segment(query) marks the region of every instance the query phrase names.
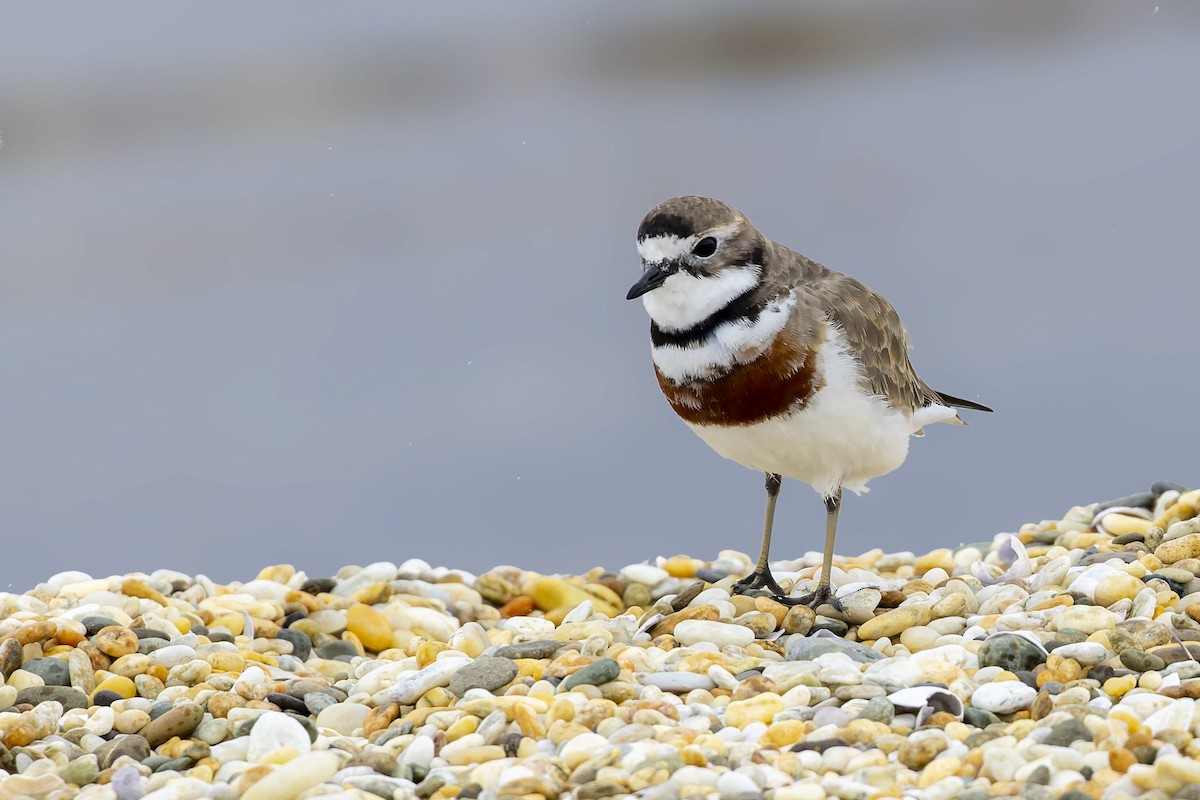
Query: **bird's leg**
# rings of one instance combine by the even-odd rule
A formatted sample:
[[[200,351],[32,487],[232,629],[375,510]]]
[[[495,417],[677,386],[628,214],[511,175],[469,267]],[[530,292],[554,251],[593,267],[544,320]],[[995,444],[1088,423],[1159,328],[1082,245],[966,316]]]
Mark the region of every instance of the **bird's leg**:
[[[811,593],[797,599],[798,603],[807,605],[814,609],[823,604],[827,603],[839,611],[843,610],[840,603],[835,597],[831,589],[831,576],[837,525],[841,502],[842,491],[840,485],[833,494],[825,497],[824,501],[827,514],[826,521],[826,535],[821,572],[816,589]]]
[[[769,570],[769,553],[773,527],[773,520],[775,508],[781,484],[781,475],[773,473],[766,473],[765,485],[767,494],[762,547],[758,563],[752,573],[734,585],[733,591],[744,594],[763,589],[768,590],[774,594],[776,600],[790,604],[796,602],[786,597],[787,593],[776,581]]]

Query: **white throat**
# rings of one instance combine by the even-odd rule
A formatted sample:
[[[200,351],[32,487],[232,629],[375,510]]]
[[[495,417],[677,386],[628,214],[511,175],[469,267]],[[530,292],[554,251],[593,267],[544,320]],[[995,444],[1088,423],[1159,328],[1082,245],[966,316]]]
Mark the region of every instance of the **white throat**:
[[[715,276],[697,277],[684,272],[678,272],[669,276],[661,286],[643,295],[643,304],[651,319],[666,332],[678,332],[688,330],[703,322],[732,301],[756,286],[761,276],[761,269],[754,264],[740,267],[725,269]]]

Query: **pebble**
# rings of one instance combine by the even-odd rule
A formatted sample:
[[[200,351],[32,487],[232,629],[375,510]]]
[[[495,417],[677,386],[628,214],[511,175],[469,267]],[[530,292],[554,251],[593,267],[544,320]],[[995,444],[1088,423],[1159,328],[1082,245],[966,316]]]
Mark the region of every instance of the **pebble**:
[[[309,752],[311,746],[307,730],[293,717],[281,712],[267,711],[254,720],[248,739],[247,760],[260,763],[266,756],[282,749],[290,751],[293,755]]]
[[[837,559],[833,582],[844,611],[808,609],[730,593],[730,585],[753,566],[748,555],[724,550],[712,562],[681,555],[576,576],[542,575],[503,565],[479,576],[418,561],[345,567],[329,577],[312,577],[287,565],[267,566],[251,581],[220,586],[205,577],[166,571],[100,578],[64,571],[28,594],[0,596],[0,799],[10,796],[93,800],[279,798],[613,797],[810,800],[885,797],[943,800],[1014,796],[1029,800],[1200,797],[1196,731],[1200,693],[1200,575],[1200,493],[1167,486],[1107,504],[1069,507],[1060,520],[1031,523],[985,543],[921,554],[872,552]],[[808,580],[820,563],[815,553],[774,567],[789,580]]]
[[[193,733],[204,717],[204,709],[196,703],[183,702],[170,708],[157,717],[153,717],[139,732],[140,736],[146,740],[151,747],[155,747],[175,737],[185,738]]]
[[[976,689],[971,698],[971,705],[979,709],[999,715],[1006,715],[1029,707],[1037,695],[1037,690],[1019,681],[1005,681],[985,684]]]
[[[350,736],[363,725],[372,708],[359,703],[344,702],[331,704],[319,713],[316,718],[316,724],[318,728],[329,728],[344,736]]]
[[[591,685],[598,686],[617,679],[620,673],[620,664],[612,658],[603,658],[580,669],[567,677],[562,684],[563,688],[569,690],[581,685]]]
[[[1047,654],[1045,650],[1022,636],[1009,633],[994,635],[984,642],[978,653],[980,667],[997,666],[1013,672],[1033,669],[1040,664],[1045,663]]]
[[[339,768],[341,761],[334,751],[311,752],[291,760],[284,765],[274,767],[272,771],[258,780],[241,795],[241,800],[292,800],[307,790],[332,778]]]
[[[472,689],[482,689],[489,692],[493,692],[507,685],[517,676],[519,669],[513,660],[501,657],[483,656],[464,666],[454,674],[449,684],[449,691],[460,697]]]
[[[673,635],[682,646],[689,646],[701,643],[709,643],[719,648],[729,645],[745,646],[754,641],[754,635],[748,628],[738,625],[713,621],[692,619],[679,622],[674,628]]]

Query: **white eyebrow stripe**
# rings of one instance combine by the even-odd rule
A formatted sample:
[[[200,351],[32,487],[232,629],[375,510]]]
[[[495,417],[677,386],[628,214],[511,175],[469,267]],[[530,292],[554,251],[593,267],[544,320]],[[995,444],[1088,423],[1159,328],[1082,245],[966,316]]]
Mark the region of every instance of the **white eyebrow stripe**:
[[[646,263],[659,263],[665,261],[677,260],[690,252],[696,240],[695,236],[682,238],[671,234],[649,237],[638,242],[637,247],[639,255]]]
[[[679,259],[691,253],[694,246],[701,238],[711,236],[722,242],[737,230],[737,225],[726,225],[692,236],[682,237],[672,234],[664,234],[645,238],[636,244],[640,256],[646,263],[657,263]]]

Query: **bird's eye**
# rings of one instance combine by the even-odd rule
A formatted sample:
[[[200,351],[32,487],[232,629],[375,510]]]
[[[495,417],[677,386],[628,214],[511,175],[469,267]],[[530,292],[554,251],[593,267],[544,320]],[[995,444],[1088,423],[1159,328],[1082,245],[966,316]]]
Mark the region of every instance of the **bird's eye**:
[[[694,247],[692,251],[692,255],[702,258],[706,258],[712,256],[716,252],[718,245],[717,240],[713,237],[709,236],[701,239]]]

